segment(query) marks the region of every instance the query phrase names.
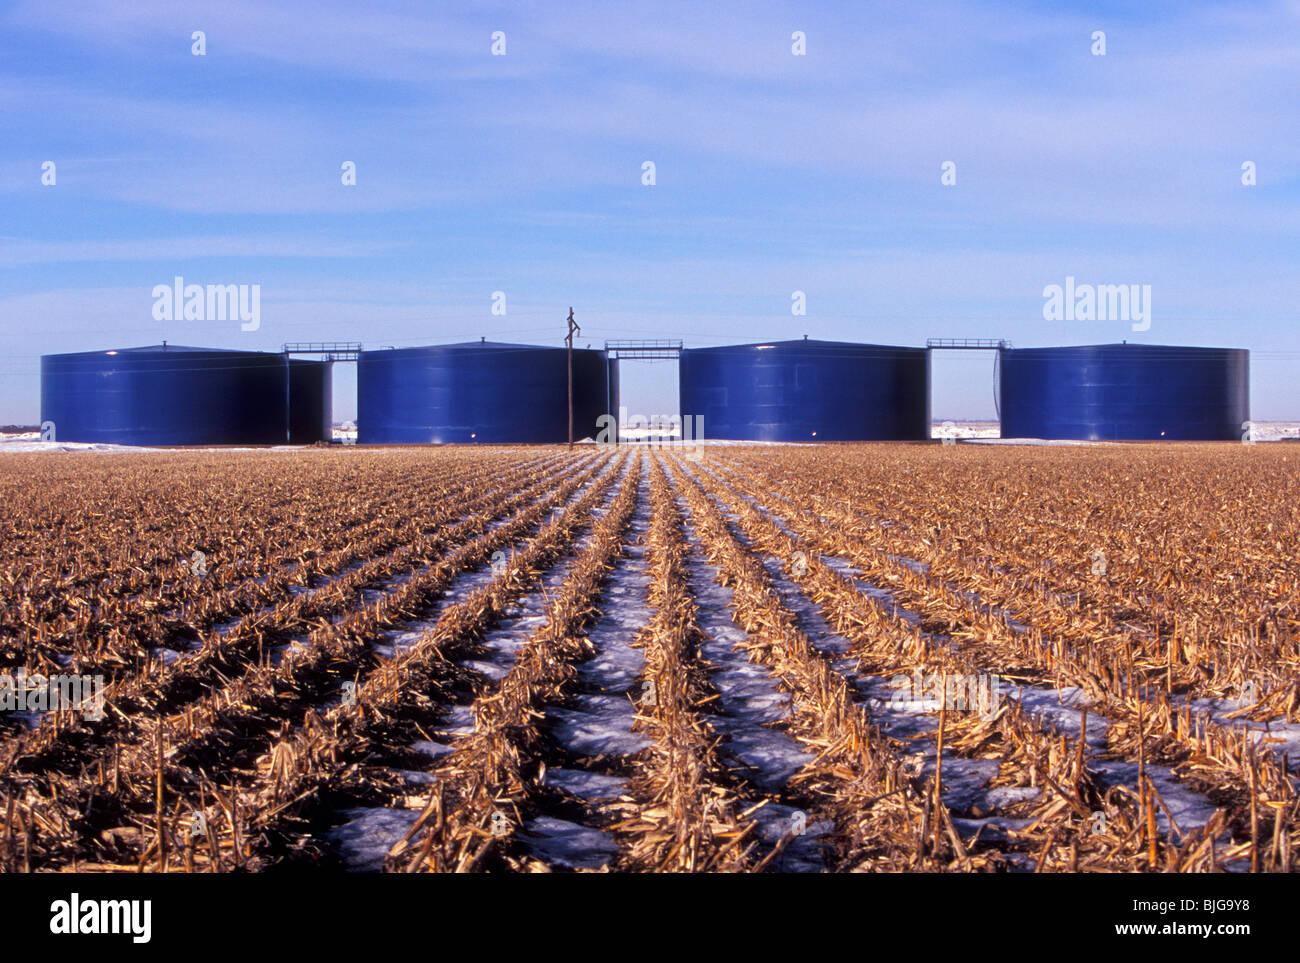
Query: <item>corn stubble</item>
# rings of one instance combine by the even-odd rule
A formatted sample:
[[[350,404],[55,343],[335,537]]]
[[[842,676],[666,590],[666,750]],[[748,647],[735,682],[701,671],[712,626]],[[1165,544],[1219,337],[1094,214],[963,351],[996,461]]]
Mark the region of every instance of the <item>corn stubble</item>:
[[[619,798],[583,811],[617,846],[608,871],[755,872],[774,870],[795,837],[761,838],[755,814],[779,802],[830,828],[819,851],[829,871],[1291,872],[1300,828],[1296,774],[1266,727],[1300,723],[1300,561],[1290,549],[1300,528],[1300,485],[1282,445],[1030,449],[843,445],[816,448],[711,448],[705,458],[535,448],[155,454],[101,459],[11,455],[1,471],[0,672],[100,674],[106,682],[102,719],[64,708],[28,723],[0,712],[0,870],[224,872],[321,865],[331,857],[322,837],[346,803],[413,809],[414,824],[383,861],[388,872],[554,871],[525,844],[529,820],[582,807],[544,778],[557,757],[546,708],[572,697],[578,668],[595,654],[589,626],[615,603],[607,577],[626,547],[648,476],[650,617],[637,638],[646,669],[628,694],[649,747],[617,764],[628,779]],[[781,727],[814,757],[781,788],[760,791],[727,753],[715,724],[720,709],[686,564],[706,558],[733,596],[727,614],[746,636],[740,647],[791,699]],[[1016,697],[974,712],[941,705],[911,739],[892,736],[857,684],[914,673],[942,681],[995,674],[1014,686],[1081,691],[1083,723],[1065,731],[1026,712]],[[566,574],[506,674],[496,680],[471,667],[488,632],[562,563]],[[416,792],[396,773],[419,765],[406,747],[436,729],[456,701],[471,701],[473,725]],[[988,788],[1013,791],[992,815],[944,792],[956,766],[995,764]],[[1172,783],[1213,803],[1205,825],[1181,827],[1162,791]],[[793,598],[803,598],[849,646],[838,662],[819,647]],[[388,658],[375,646],[418,619],[425,628]],[[484,587],[449,598],[458,577],[492,567]],[[929,772],[912,765],[920,745],[931,747]],[[1084,742],[1089,720],[1105,743]]]

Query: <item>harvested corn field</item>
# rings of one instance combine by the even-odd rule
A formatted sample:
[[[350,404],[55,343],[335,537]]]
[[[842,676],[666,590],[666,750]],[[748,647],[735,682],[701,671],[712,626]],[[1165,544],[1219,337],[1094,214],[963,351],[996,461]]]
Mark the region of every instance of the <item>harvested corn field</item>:
[[[332,870],[397,872],[1291,872],[1300,858],[1300,560],[1300,487],[1288,448],[1236,445],[1043,448],[849,445],[709,447],[690,451],[606,446],[8,456],[0,465],[0,700],[0,867],[9,872],[243,872]]]

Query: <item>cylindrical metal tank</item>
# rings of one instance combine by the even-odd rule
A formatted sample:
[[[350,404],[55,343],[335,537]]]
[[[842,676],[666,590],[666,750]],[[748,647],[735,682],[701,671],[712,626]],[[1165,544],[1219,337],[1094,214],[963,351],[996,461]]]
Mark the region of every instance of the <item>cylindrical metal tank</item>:
[[[1066,347],[1002,349],[1000,356],[1000,412],[1003,437],[1081,440],[1240,440],[1249,416],[1249,350],[1237,349],[1131,344],[1106,344]]]
[[[679,371],[682,417],[703,415],[702,436],[707,439],[787,441],[923,440],[929,436],[929,357],[926,349],[806,339],[682,350]]]
[[[55,440],[130,445],[217,445],[284,444],[289,436],[292,380],[304,391],[298,406],[299,442],[327,438],[330,399],[328,366],[317,362],[293,362],[296,377],[290,378],[290,364],[283,354],[165,345],[48,355],[41,358],[41,422],[53,422]]]
[[[358,360],[358,442],[368,443],[557,443],[568,439],[567,357],[563,348],[480,341],[447,345],[363,351]],[[608,368],[603,350],[577,349],[573,350],[574,440],[598,435],[598,418],[606,412],[609,397]]]

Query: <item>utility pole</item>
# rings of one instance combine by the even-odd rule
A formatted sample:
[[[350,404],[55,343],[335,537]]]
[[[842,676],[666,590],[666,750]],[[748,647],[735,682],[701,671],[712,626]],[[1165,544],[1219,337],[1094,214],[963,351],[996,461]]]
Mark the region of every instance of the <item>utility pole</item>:
[[[573,420],[573,337],[575,333],[582,333],[574,318],[573,308],[571,306],[568,317],[568,333],[566,337],[568,369],[568,446],[571,450],[574,443]]]

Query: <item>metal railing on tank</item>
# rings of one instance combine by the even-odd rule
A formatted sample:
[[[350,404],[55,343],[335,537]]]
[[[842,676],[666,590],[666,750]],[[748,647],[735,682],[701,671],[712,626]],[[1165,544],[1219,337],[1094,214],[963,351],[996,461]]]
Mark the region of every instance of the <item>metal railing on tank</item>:
[[[619,339],[605,341],[605,351],[611,360],[627,359],[648,361],[661,360],[679,360],[683,346],[682,340],[662,339]]]
[[[927,340],[926,347],[930,349],[963,349],[974,350],[1009,349],[1013,347],[1011,340],[1001,339],[951,338],[931,338]]]
[[[324,361],[331,361],[356,362],[363,347],[362,343],[356,342],[296,342],[282,344],[282,352],[287,355],[294,354],[299,355],[303,354],[321,356]]]

